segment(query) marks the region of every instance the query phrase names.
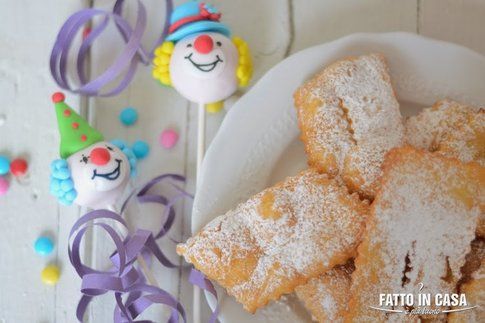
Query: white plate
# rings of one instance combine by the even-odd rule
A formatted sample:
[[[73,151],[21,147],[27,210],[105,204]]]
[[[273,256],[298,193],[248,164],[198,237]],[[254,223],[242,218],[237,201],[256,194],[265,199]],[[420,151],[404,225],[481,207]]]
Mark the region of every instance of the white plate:
[[[302,145],[298,139],[299,133],[292,96],[296,88],[325,65],[347,56],[378,52],[385,54],[390,66],[392,80],[404,115],[414,114],[420,108],[431,105],[434,101],[447,97],[471,104],[485,103],[485,57],[461,46],[434,40],[407,33],[387,33],[383,34],[356,34],[299,52],[284,60],[272,69],[254,85],[252,89],[236,103],[226,116],[219,131],[208,150],[203,164],[193,208],[192,231],[197,232],[204,225],[217,216],[224,213],[249,197],[276,182],[305,168],[306,159]],[[221,322],[292,322],[309,320],[309,316],[292,297],[283,301],[275,302],[253,315],[248,314],[234,298],[228,297],[222,289],[218,288],[219,296],[222,303],[220,318]],[[214,307],[214,301],[209,298],[210,306]]]

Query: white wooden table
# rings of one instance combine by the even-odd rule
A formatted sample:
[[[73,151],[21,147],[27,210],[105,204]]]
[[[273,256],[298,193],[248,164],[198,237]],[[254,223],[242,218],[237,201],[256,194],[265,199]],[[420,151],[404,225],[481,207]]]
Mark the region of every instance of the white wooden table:
[[[73,0],[46,0],[40,1],[0,0],[0,115],[6,115],[6,123],[0,127],[0,154],[26,157],[30,163],[30,178],[28,183],[19,184],[12,180],[12,187],[6,196],[0,197],[0,283],[0,322],[74,322],[80,283],[67,258],[67,237],[72,224],[86,210],[59,206],[48,190],[49,164],[58,154],[58,135],[54,111],[49,95],[58,89],[51,78],[48,67],[48,57],[57,32],[64,20],[76,10],[90,6],[109,8],[114,1],[102,0],[89,1]],[[485,0],[218,0],[212,1],[223,13],[223,21],[233,28],[233,33],[247,39],[254,54],[256,80],[286,56],[307,47],[329,41],[354,32],[408,31],[462,44],[485,55]],[[67,102],[79,110],[110,139],[119,138],[132,142],[138,139],[146,140],[151,146],[150,157],[140,163],[140,173],[136,181],[141,183],[160,173],[173,172],[188,176],[187,191],[194,192],[196,153],[196,109],[170,89],[162,88],[153,81],[148,67],[141,67],[131,86],[118,97],[84,100],[67,93]],[[161,285],[180,299],[185,305],[190,323],[192,287],[187,283],[187,272],[183,270],[165,270],[157,267],[156,274]],[[105,67],[121,44],[118,38],[108,36],[92,52],[91,72],[97,74]],[[142,0],[149,10],[149,31],[146,36],[147,43],[154,40],[160,28],[160,20],[165,14],[162,0]],[[178,218],[171,234],[173,238],[180,240],[187,238],[190,232],[191,203],[187,202],[177,205]],[[96,301],[88,310],[88,321],[93,322],[110,322],[112,318],[113,299],[107,296]],[[56,249],[51,257],[42,258],[33,253],[33,242],[42,232],[51,235],[56,239]],[[42,285],[39,274],[46,263],[58,263],[62,269],[61,279],[55,287]],[[158,147],[157,138],[162,129],[171,126],[180,133],[180,141],[173,150],[168,151]],[[119,111],[126,106],[136,106],[140,115],[138,124],[130,128],[123,127],[117,119]],[[103,238],[96,236],[89,243],[85,255],[89,262],[101,264],[100,253],[92,250],[111,250]],[[207,144],[211,141],[224,117],[224,113],[208,116],[207,127]],[[141,227],[149,227],[156,222],[151,208],[145,218],[130,217],[130,221]],[[148,317],[165,322],[166,311],[160,307],[149,311]],[[163,244],[172,258],[176,260],[170,240]],[[203,317],[207,318],[209,312],[204,302]]]

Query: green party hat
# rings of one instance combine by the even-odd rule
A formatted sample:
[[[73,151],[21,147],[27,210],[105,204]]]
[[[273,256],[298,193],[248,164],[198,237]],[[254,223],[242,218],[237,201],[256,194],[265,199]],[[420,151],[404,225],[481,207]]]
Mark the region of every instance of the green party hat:
[[[91,127],[86,120],[77,113],[64,102],[65,98],[63,93],[57,92],[52,95],[52,100],[55,104],[56,115],[57,115],[58,126],[61,138],[60,149],[60,154],[61,158],[65,159],[77,152],[97,142],[103,141],[103,135],[98,131]]]

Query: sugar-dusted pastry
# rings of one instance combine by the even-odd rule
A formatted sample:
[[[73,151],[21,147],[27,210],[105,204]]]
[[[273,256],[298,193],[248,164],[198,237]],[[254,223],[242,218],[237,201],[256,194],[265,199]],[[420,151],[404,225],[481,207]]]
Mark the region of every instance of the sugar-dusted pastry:
[[[408,143],[416,147],[431,151],[435,151],[446,156],[457,158],[464,162],[475,161],[485,167],[485,108],[474,107],[449,100],[443,100],[436,103],[430,108],[425,109],[417,115],[410,117],[406,122],[406,139]]]
[[[348,309],[347,306],[350,298],[351,278],[351,274],[354,269],[354,265],[351,259],[347,264],[334,267],[333,269],[317,277],[310,279],[307,284],[298,286],[295,291],[298,297],[309,311],[314,319],[319,322],[343,322],[343,318]]]
[[[368,55],[340,60],[328,66],[297,90],[294,97],[301,131],[301,138],[305,145],[309,165],[315,167],[320,171],[335,175],[340,174],[351,189],[369,197],[374,197],[381,171],[380,167],[386,152],[394,147],[402,145],[404,138],[404,128],[398,104],[391,83],[387,65],[383,56],[379,54]]]
[[[346,322],[364,322],[405,321],[411,317],[396,313],[386,313],[370,308],[370,306],[390,309],[390,306],[380,305],[379,294],[419,293],[420,283],[424,284],[422,293],[441,294],[456,292],[457,283],[461,277],[461,269],[471,248],[470,244],[474,240],[478,217],[484,211],[485,197],[485,169],[474,163],[464,164],[455,159],[451,159],[407,146],[391,150],[384,161],[381,187],[373,203],[364,239],[358,249],[358,255],[355,261],[355,270],[352,275],[351,299]],[[394,310],[406,310],[398,304],[393,307]]]
[[[460,312],[456,312],[448,314],[448,323],[476,323],[485,322],[485,260],[483,260],[480,267],[476,272],[472,274],[472,279],[463,285],[460,292],[465,294],[470,307],[471,306],[477,306],[476,308]]]
[[[485,240],[481,239],[477,239],[471,243],[471,247],[472,251],[467,255],[467,260],[465,265],[461,271],[465,277],[461,279],[465,281],[463,283],[459,288],[459,292],[465,294],[468,302],[467,307],[477,307],[470,310],[450,313],[448,316],[448,323],[474,323],[485,322],[485,249]],[[464,308],[457,307],[453,310],[462,309]]]
[[[441,154],[448,157],[454,157],[464,162],[475,161],[485,167],[485,108],[474,107],[449,100],[443,100],[435,103],[431,108],[425,109],[419,114],[408,119],[405,124],[406,130],[406,139],[408,143],[416,147],[424,149]],[[477,234],[482,237],[485,237],[485,214],[482,214],[477,230]]]
[[[368,203],[360,200],[356,194],[350,195],[345,187],[338,185],[336,181],[312,170],[307,170],[257,194],[224,215],[217,217],[203,228],[200,232],[186,242],[177,246],[177,252],[207,276],[221,285],[242,304],[246,310],[252,313],[272,300],[278,299],[281,295],[293,292],[296,287],[338,265],[346,263],[351,257],[355,256],[356,248],[361,239],[368,210]]]

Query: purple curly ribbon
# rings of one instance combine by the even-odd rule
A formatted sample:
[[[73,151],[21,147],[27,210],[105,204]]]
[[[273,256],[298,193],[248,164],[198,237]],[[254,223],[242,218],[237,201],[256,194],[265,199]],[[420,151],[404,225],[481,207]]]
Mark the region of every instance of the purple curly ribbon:
[[[59,31],[50,56],[50,68],[53,78],[60,87],[72,92],[90,96],[111,96],[119,93],[128,86],[134,76],[139,62],[147,66],[153,57],[153,52],[164,40],[168,32],[169,20],[173,7],[172,0],[165,0],[166,6],[166,15],[161,35],[150,51],[144,49],[141,42],[146,26],[146,10],[143,4],[138,0],[137,16],[134,28],[122,17],[122,8],[124,0],[117,0],[111,12],[98,9],[86,9],[78,11],[69,17]],[[92,80],[87,80],[85,73],[85,67],[86,57],[89,49],[96,39],[101,35],[108,25],[111,18],[114,22],[126,44],[124,48],[108,69]],[[101,21],[83,40],[76,56],[76,70],[80,85],[79,89],[71,86],[67,78],[67,64],[69,51],[77,34],[95,17],[102,17]],[[112,89],[104,93],[100,93],[104,87],[120,77],[124,72],[124,75],[117,85]]]
[[[122,238],[113,227],[104,222],[108,220],[113,221],[127,229],[127,224],[121,216],[114,212],[107,210],[96,210],[88,213],[79,219],[73,226],[70,232],[69,239],[70,243],[68,253],[71,263],[82,280],[81,287],[82,296],[78,304],[76,316],[81,323],[88,305],[94,297],[108,293],[113,291],[116,302],[113,319],[115,323],[134,322],[152,322],[143,320],[134,321],[141,313],[154,304],[162,304],[167,306],[172,310],[168,322],[173,323],[179,322],[179,316],[186,322],[185,309],[172,295],[162,289],[147,284],[146,279],[140,269],[134,267],[138,255],[142,255],[148,264],[152,254],[164,267],[173,268],[178,267],[169,260],[155,242],[167,234],[173,224],[175,217],[174,203],[184,197],[194,198],[171,181],[185,183],[185,177],[175,174],[164,174],[153,179],[147,183],[139,190],[134,190],[124,202],[120,214],[124,212],[129,202],[135,195],[138,203],[155,203],[165,205],[161,229],[154,235],[151,231],[138,229],[134,234]],[[83,264],[80,255],[80,247],[82,239],[88,228],[96,226],[103,229],[113,241],[116,250],[110,257],[112,265],[108,270],[100,271]],[[211,293],[217,298],[217,294],[211,282],[200,272],[192,269],[189,279],[189,282]],[[170,184],[179,192],[170,199],[150,192],[151,187],[170,179]],[[219,310],[218,306],[211,316],[209,323],[216,323]],[[124,301],[122,295],[128,295]]]
[[[194,285],[199,287],[201,289],[207,291],[212,294],[215,298],[216,300],[218,299],[216,290],[215,289],[211,281],[204,276],[201,272],[195,269],[191,269],[191,271],[189,277],[189,282]],[[213,311],[209,320],[209,323],[213,323],[217,322],[217,318],[219,313],[219,304],[217,304],[217,305],[214,311]]]

